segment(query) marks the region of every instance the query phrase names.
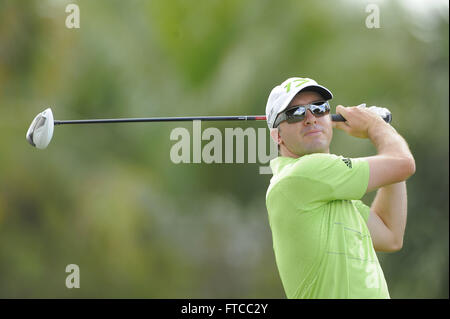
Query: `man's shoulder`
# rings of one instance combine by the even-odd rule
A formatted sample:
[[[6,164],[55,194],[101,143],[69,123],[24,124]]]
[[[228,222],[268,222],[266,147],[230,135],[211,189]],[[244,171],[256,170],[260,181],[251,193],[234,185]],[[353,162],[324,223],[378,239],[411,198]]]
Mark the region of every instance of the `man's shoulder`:
[[[293,163],[291,168],[289,172],[290,174],[302,177],[307,177],[315,174],[316,170],[322,170],[326,168],[329,168],[339,160],[343,157],[342,156],[338,156],[334,154],[326,153],[314,153],[306,155],[299,158]]]
[[[275,158],[271,163],[274,173],[267,190],[266,197],[267,198],[270,192],[275,189],[283,189],[283,186],[290,187],[297,187],[301,189],[303,187],[310,187],[314,184],[321,184],[324,182],[321,177],[326,176],[326,171],[330,171],[330,175],[337,163],[345,165],[342,159],[345,157],[327,153],[311,153],[296,159],[289,159],[281,157]]]
[[[270,185],[287,178],[296,177],[310,178],[314,177],[317,170],[321,170],[332,167],[337,161],[344,159],[342,156],[338,156],[334,154],[324,153],[311,153],[313,154],[308,154],[296,159],[281,157],[273,159],[270,164],[273,172],[273,176],[270,181]]]
[[[312,154],[308,154],[296,159],[279,158],[277,161],[273,160],[275,162],[271,166],[276,169],[275,173],[271,179],[266,194],[266,199],[268,198],[270,193],[272,193],[276,190],[281,191],[283,194],[285,190],[294,188],[299,191],[305,188],[311,188],[315,185],[318,185],[323,183],[319,177],[318,179],[318,171],[322,171],[328,167],[333,166],[330,163],[339,157],[335,155],[326,153],[314,153]]]
[[[330,153],[311,153],[313,154],[308,154],[303,156],[299,158],[299,162],[304,163],[315,163],[323,161],[333,161],[342,158],[342,156],[340,156]]]

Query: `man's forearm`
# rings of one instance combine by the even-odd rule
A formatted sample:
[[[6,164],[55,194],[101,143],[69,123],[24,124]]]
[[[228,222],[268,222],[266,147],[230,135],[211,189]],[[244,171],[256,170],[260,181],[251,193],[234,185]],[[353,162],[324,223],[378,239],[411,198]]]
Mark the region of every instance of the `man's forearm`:
[[[393,127],[386,123],[377,123],[378,125],[373,126],[369,129],[368,134],[370,139],[376,148],[379,155],[388,155],[409,158],[413,159],[413,157],[407,143],[403,138]]]
[[[398,134],[394,128],[380,120],[381,122],[374,123],[368,131],[368,136],[378,151],[378,155],[368,158],[371,173],[367,190],[368,192],[383,186],[401,182],[406,180],[415,173],[416,168],[414,159],[405,140]]]
[[[381,187],[377,192],[377,194],[371,206],[371,208],[382,220],[386,226],[392,232],[396,247],[401,248],[403,243],[403,238],[406,226],[407,212],[407,197],[406,182],[401,182]]]

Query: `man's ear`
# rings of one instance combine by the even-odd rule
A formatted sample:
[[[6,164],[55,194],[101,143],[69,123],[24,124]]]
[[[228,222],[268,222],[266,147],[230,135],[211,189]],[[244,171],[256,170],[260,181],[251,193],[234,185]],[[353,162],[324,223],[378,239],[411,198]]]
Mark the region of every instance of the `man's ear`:
[[[270,128],[270,133],[271,137],[276,144],[279,145],[281,144],[281,138],[278,128],[272,128],[271,130]]]

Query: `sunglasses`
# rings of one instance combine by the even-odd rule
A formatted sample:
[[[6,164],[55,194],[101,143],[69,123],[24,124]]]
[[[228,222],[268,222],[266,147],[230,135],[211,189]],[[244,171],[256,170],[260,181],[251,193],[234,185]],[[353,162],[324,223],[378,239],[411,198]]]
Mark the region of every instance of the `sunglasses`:
[[[274,123],[274,127],[276,127],[282,122],[286,120],[289,123],[293,123],[303,121],[306,116],[307,109],[309,109],[315,117],[321,117],[330,113],[330,106],[328,101],[320,101],[316,102],[310,104],[294,106],[290,108],[279,114]]]

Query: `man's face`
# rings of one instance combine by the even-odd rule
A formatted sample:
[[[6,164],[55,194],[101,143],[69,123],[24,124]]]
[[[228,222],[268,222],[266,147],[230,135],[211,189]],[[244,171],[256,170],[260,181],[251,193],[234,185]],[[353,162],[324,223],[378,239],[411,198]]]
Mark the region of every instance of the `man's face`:
[[[293,123],[283,122],[278,126],[278,131],[281,141],[280,148],[281,154],[285,153],[289,156],[295,156],[299,157],[306,154],[317,153],[328,153],[333,133],[331,117],[329,114],[321,117],[316,117],[307,109],[307,113],[303,121]],[[296,96],[290,103],[287,109],[291,108],[293,106],[308,104],[319,101],[324,101],[323,97],[318,93],[310,91],[298,93]]]

